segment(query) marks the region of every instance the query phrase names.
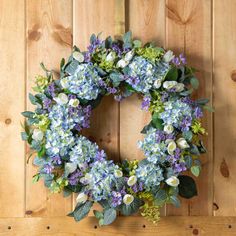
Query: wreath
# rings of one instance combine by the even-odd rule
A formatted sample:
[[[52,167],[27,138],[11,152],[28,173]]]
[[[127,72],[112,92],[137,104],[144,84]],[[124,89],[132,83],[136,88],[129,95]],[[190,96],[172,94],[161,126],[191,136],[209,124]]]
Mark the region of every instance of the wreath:
[[[178,196],[189,198],[197,195],[196,185],[193,178],[182,173],[189,169],[194,176],[198,176],[201,170],[200,155],[206,151],[201,140],[201,136],[207,133],[199,121],[203,115],[203,108],[210,110],[207,99],[191,100],[191,94],[199,85],[194,69],[186,65],[186,59],[182,54],[175,56],[172,51],[158,47],[151,43],[144,44],[139,40],[133,40],[131,32],[127,32],[121,39],[113,39],[109,37],[103,40],[93,34],[90,39],[90,44],[87,51],[81,52],[76,46],[67,62],[62,58],[60,66],[60,79],[54,79],[54,72],[47,69],[41,64],[46,76],[36,76],[35,94],[29,94],[29,98],[32,104],[36,106],[35,111],[26,111],[22,113],[26,118],[22,139],[28,142],[32,151],[37,153],[33,161],[34,165],[38,166],[38,173],[32,178],[35,182],[42,178],[47,188],[54,192],[63,192],[65,197],[73,193],[77,194],[75,210],[68,215],[79,221],[87,216],[94,203],[99,203],[102,207],[102,211],[94,210],[94,214],[100,225],[112,224],[119,212],[123,215],[130,215],[140,211],[142,216],[156,224],[160,218],[159,209],[168,202],[179,208],[180,202]],[[120,163],[116,163],[112,160],[108,159],[105,152],[99,148],[97,144],[81,134],[82,129],[89,127],[91,112],[99,103],[104,96],[113,95],[118,102],[135,93],[143,97],[141,108],[151,113],[152,120],[143,129],[144,139],[138,142],[138,147],[144,152],[145,160],[125,160]]]

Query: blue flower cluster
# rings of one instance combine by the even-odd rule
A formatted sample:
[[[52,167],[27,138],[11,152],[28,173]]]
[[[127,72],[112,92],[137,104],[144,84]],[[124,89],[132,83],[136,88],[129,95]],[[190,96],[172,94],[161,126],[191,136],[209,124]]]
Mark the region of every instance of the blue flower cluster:
[[[131,62],[128,66],[127,75],[127,82],[137,91],[144,93],[148,93],[150,89],[160,87],[164,76],[168,70],[169,68],[168,64],[159,62],[158,64],[155,64],[144,58],[140,56],[136,56]]]
[[[144,165],[141,165],[137,168],[136,173],[137,177],[144,185],[146,190],[149,191],[159,186],[161,182],[164,178],[163,175],[163,171],[161,167],[160,166],[150,162],[148,162]]]
[[[179,100],[170,100],[166,102],[164,102],[164,110],[161,114],[160,112],[160,117],[163,121],[165,125],[166,124],[172,125],[177,128],[183,131],[188,131],[192,123],[193,117],[193,111],[192,107],[188,104]]]
[[[82,99],[91,100],[96,99],[100,91],[100,89],[99,84],[102,80],[95,68],[91,63],[86,63],[88,64],[79,64],[76,69],[74,73],[74,74],[71,75],[62,79],[61,82],[62,86],[78,96],[78,97]]]
[[[103,159],[102,161],[95,161],[91,166],[89,170],[84,177],[79,180],[84,184],[83,191],[90,195],[93,200],[96,201],[106,200],[107,199],[111,196],[112,192],[112,185],[116,182],[116,178],[114,174],[115,170],[119,170],[119,167],[112,162],[114,161],[111,161]]]

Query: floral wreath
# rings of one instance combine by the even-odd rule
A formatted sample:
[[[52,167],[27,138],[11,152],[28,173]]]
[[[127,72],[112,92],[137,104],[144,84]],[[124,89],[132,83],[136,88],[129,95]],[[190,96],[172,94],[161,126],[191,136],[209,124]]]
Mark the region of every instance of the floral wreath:
[[[198,88],[199,83],[194,74],[195,70],[187,66],[185,57],[181,54],[175,57],[172,51],[157,47],[152,43],[142,44],[141,40],[133,40],[131,32],[127,32],[122,39],[113,40],[110,36],[102,41],[99,36],[91,35],[88,51],[82,52],[76,46],[66,64],[63,58],[60,67],[60,79],[53,79],[53,71],[48,70],[41,64],[47,76],[36,76],[35,95],[29,94],[29,99],[36,108],[34,112],[26,111],[21,114],[27,118],[24,127],[25,132],[22,132],[22,139],[28,142],[32,151],[37,153],[33,162],[38,168],[38,173],[32,178],[35,182],[42,178],[47,188],[54,192],[64,192],[64,196],[69,196],[72,192],[77,193],[77,204],[73,212],[69,213],[77,222],[86,217],[95,202],[99,203],[102,207],[102,211],[94,210],[94,214],[100,225],[108,225],[114,221],[119,212],[123,215],[130,215],[140,211],[142,216],[156,224],[159,219],[159,209],[167,202],[179,207],[180,203],[178,196],[189,198],[197,195],[196,185],[193,178],[181,173],[189,169],[194,176],[198,176],[201,169],[200,154],[206,152],[200,137],[206,133],[199,120],[203,115],[202,108],[210,109],[207,99],[194,100],[190,98],[192,92]],[[138,146],[144,153],[145,159],[140,161],[134,160],[130,161],[125,160],[120,163],[115,163],[107,158],[106,153],[98,147],[99,146],[81,134],[82,129],[89,127],[91,111],[97,106],[103,97],[112,94],[116,100],[119,101],[135,93],[140,94],[143,98],[141,106],[143,110],[150,111],[152,119],[141,131],[144,135],[143,141],[139,141]]]

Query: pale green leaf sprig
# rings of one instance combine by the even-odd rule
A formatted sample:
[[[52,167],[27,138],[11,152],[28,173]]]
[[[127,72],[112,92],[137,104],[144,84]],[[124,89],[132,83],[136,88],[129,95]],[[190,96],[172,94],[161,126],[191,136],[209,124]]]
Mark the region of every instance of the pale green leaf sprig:
[[[146,203],[140,208],[141,212],[141,215],[147,220],[153,223],[153,224],[157,224],[160,220],[160,210],[159,206],[150,205],[147,203]]]

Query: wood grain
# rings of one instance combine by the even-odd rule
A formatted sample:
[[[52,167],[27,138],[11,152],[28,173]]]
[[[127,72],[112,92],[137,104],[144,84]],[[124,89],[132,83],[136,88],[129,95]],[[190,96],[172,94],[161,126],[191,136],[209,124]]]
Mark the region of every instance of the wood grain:
[[[27,35],[27,93],[31,91],[31,88],[34,82],[34,77],[38,74],[44,74],[39,65],[42,60],[47,68],[58,70],[60,63],[61,57],[68,57],[71,51],[72,39],[72,1],[64,0],[56,1],[58,0],[43,0],[33,1],[27,0]],[[31,161],[26,167],[26,216],[65,216],[71,209],[71,198],[64,198],[58,194],[49,194],[42,182],[35,184],[32,183],[32,176],[37,172]],[[32,107],[27,101],[27,109],[32,109]]]
[[[39,236],[44,235],[67,236],[71,235],[76,236],[126,236],[134,235],[139,236],[190,236],[194,235],[209,236],[229,236],[236,235],[236,217],[195,217],[163,217],[161,221],[156,225],[148,222],[144,219],[140,217],[120,217],[116,222],[109,226],[101,227],[97,226],[97,220],[93,217],[89,217],[81,222],[77,223],[72,219],[68,217],[38,218],[0,218],[0,235],[11,236],[23,236],[28,235]]]
[[[229,216],[236,216],[236,203],[235,198],[236,188],[236,184],[235,180],[236,176],[236,151],[235,147],[236,133],[235,123],[236,111],[235,103],[236,97],[236,85],[232,77],[236,68],[235,59],[236,61],[236,19],[235,15],[236,7],[236,2],[229,0],[223,2],[218,0],[215,0],[213,8],[214,30],[214,54],[213,62],[214,76],[214,104],[215,108],[214,121],[214,125],[215,129],[214,136],[215,143],[214,148],[215,157],[214,168],[214,200],[215,208],[214,215]]]
[[[24,18],[25,6],[24,1],[20,0],[14,0],[10,2],[6,0],[2,0],[0,3],[0,49],[1,59],[0,68],[1,74],[0,81],[1,85],[0,90],[1,97],[0,104],[0,183],[0,217],[24,216],[24,199],[25,195],[24,190],[25,183],[24,174],[25,147],[21,140],[20,133],[22,129],[19,122],[23,122],[23,118],[20,113],[25,109],[25,52],[25,40],[24,36],[25,32]]]
[[[198,92],[194,95],[197,97],[210,98],[212,102],[212,76],[211,29],[211,0],[206,1],[202,0],[197,1],[193,0],[186,1],[184,0],[176,1],[172,0],[168,0],[166,7],[167,14],[166,37],[166,47],[172,49],[177,54],[183,52],[187,57],[187,62],[198,70],[197,75],[200,81],[200,86]],[[181,208],[168,207],[167,214],[172,215],[212,215],[212,206],[213,192],[212,188],[213,184],[212,175],[212,167],[213,155],[212,150],[213,146],[212,119],[212,114],[208,112],[205,112],[205,116],[203,123],[207,130],[209,136],[204,140],[208,150],[207,154],[202,156],[201,159],[203,166],[200,177],[196,179],[198,188],[198,196],[190,200],[182,200]]]

